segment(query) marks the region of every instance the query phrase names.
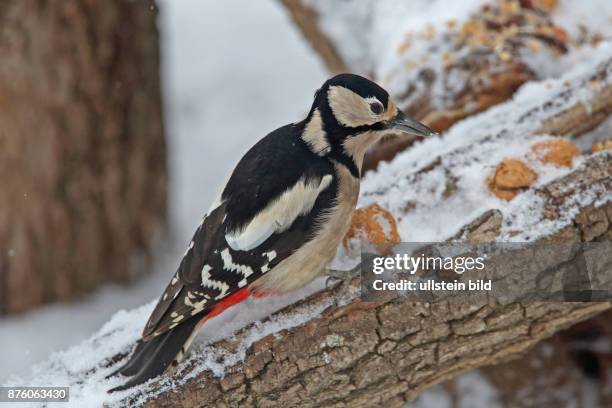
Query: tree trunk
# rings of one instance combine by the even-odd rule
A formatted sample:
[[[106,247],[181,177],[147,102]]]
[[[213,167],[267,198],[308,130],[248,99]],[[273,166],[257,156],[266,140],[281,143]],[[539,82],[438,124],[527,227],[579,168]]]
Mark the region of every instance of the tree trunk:
[[[166,210],[166,172],[160,89],[157,14],[154,2],[70,0],[63,1],[9,0],[0,5],[0,128],[0,314],[20,312],[44,303],[71,299],[108,281],[125,281],[142,269],[148,254],[160,234]]]

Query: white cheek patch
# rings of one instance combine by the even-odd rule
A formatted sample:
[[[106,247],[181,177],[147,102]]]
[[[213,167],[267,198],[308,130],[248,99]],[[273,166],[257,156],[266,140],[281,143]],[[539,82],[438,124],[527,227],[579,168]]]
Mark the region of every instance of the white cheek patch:
[[[245,228],[240,231],[227,233],[225,237],[228,244],[232,249],[246,251],[255,248],[267,240],[272,234],[284,232],[292,225],[296,218],[311,211],[319,194],[329,186],[333,179],[331,175],[325,175],[319,180],[307,182],[302,178],[291,188],[282,193],[280,197],[272,202],[249,222]]]
[[[357,127],[367,125],[372,125],[378,122],[380,118],[372,114],[368,101],[349,89],[339,86],[331,86],[328,92],[328,102],[336,119],[344,126],[349,127]]]

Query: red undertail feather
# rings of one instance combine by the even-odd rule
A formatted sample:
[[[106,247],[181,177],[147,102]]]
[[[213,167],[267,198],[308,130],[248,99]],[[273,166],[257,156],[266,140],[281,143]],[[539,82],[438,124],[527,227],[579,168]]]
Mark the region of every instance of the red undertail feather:
[[[203,325],[206,321],[213,317],[218,315],[232,306],[242,302],[249,297],[252,293],[248,288],[244,288],[231,295],[217,303],[209,313],[205,317],[200,320],[199,325]]]

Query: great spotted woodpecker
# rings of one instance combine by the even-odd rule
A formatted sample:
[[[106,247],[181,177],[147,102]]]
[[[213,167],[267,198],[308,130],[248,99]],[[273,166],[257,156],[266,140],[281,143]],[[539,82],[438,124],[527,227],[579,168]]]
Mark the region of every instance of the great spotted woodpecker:
[[[361,168],[366,151],[385,135],[403,133],[424,137],[432,135],[432,130],[420,123],[405,116],[395,105],[386,91],[372,81],[353,74],[341,74],[330,79],[315,93],[314,102],[305,120],[278,128],[256,143],[239,162],[221,194],[197,229],[178,268],[146,324],[141,339],[126,364],[114,372],[133,377],[123,385],[110,391],[129,388],[161,374],[171,364],[180,362],[199,329],[209,319],[250,296],[284,293],[302,287],[317,277],[334,257],[337,247],[347,230],[358,199]]]

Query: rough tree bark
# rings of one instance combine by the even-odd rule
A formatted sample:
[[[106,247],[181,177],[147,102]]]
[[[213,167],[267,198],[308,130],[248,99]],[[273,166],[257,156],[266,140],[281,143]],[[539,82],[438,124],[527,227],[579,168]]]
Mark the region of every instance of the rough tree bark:
[[[541,342],[524,356],[502,364],[484,367],[475,371],[477,377],[493,386],[496,391],[495,399],[504,407],[521,408],[546,407],[584,407],[593,406],[608,407],[612,403],[609,374],[609,368],[612,361],[609,350],[600,346],[609,342],[612,326],[612,310],[607,311],[558,333],[549,339]],[[461,401],[471,397],[460,390],[465,387],[460,376],[432,390],[438,397],[443,396],[452,401]],[[585,382],[585,376],[590,380]]]
[[[157,18],[154,1],[110,1],[70,0],[65,1],[9,0],[0,7],[0,172],[0,314],[23,311],[46,302],[66,300],[94,288],[104,281],[124,281],[141,269],[163,226],[166,204],[165,146],[161,112]]]
[[[245,361],[227,368],[224,378],[218,378],[208,371],[197,374],[182,383],[180,379],[203,362],[197,358],[176,376],[180,390],[163,392],[145,404],[149,407],[192,406],[301,406],[369,407],[374,406],[399,406],[415,397],[425,389],[473,368],[502,362],[521,355],[538,342],[571,325],[609,309],[612,305],[608,303],[566,303],[546,302],[514,303],[503,306],[467,306],[463,308],[450,308],[444,303],[432,304],[387,301],[375,303],[353,299],[349,304],[337,308],[331,307],[320,316],[301,326],[270,335],[249,346]],[[539,193],[547,202],[551,209],[575,198],[582,188],[599,184],[610,191],[612,187],[612,154],[592,156],[583,167],[541,189]],[[552,235],[546,239],[575,242],[608,239],[612,236],[612,203],[599,208],[587,207],[580,212],[575,223]],[[296,314],[329,303],[329,298],[337,294],[328,289],[290,307],[279,313]],[[492,215],[486,215],[467,227],[473,239],[480,240],[478,234],[488,234],[503,222]],[[242,330],[235,339],[218,342],[212,348],[230,353],[243,341],[248,330]]]
[[[575,323],[585,320],[611,307],[611,303],[568,303],[518,302],[505,305],[472,305],[452,308],[443,303],[432,304],[385,301],[370,304],[355,297],[344,306],[334,307],[331,300],[337,293],[328,289],[281,311],[277,316],[300,316],[312,310],[326,310],[305,324],[276,333],[249,344],[249,326],[232,339],[219,342],[205,348],[207,354],[194,356],[174,375],[161,381],[176,382],[172,391],[155,391],[161,389],[155,382],[135,398],[149,399],[145,406],[162,407],[181,405],[220,406],[399,406],[417,396],[425,389],[473,368],[497,364],[522,355],[540,341]],[[563,228],[543,237],[539,241],[585,242],[612,240],[612,152],[603,152],[585,157],[584,163],[565,176],[533,190],[536,200],[542,203],[542,220],[557,220],[572,214]],[[522,106],[522,101],[508,103],[518,119],[494,117],[505,122],[496,128],[505,138],[498,148],[503,149],[513,138],[545,132],[556,134],[577,136],[609,117],[612,95],[609,85],[612,60],[607,60],[590,73],[565,84],[562,92],[543,93],[537,107]],[[461,229],[455,237],[474,242],[493,242],[499,239],[505,221],[501,212],[489,210]],[[222,378],[197,369],[211,359],[222,359],[247,345],[245,361],[228,365]],[[450,162],[443,160],[447,155],[456,156],[472,149],[464,145],[414,172],[411,183],[415,188],[422,182],[418,175]],[[533,211],[530,201],[519,201],[513,215],[528,214]],[[586,86],[593,87],[588,100],[581,99],[572,104],[574,94]],[[394,180],[372,195],[381,199],[393,193]],[[453,167],[443,169],[450,181],[449,191],[439,199],[444,200],[453,194]],[[535,228],[535,224],[525,226],[525,232]],[[508,132],[513,126],[521,132]],[[408,204],[403,212],[413,211]]]

